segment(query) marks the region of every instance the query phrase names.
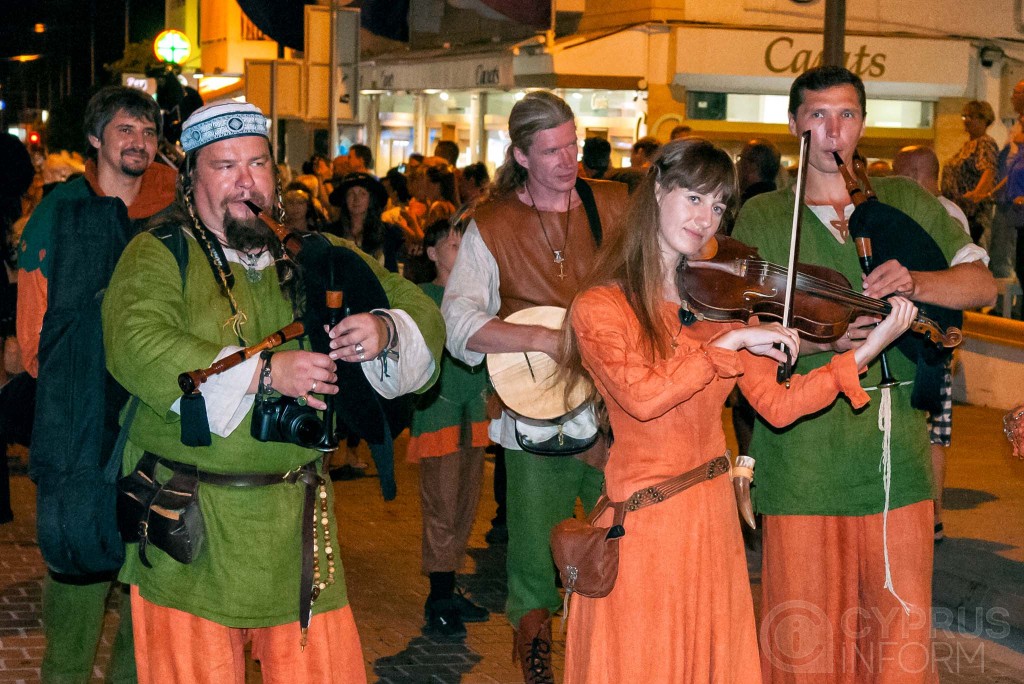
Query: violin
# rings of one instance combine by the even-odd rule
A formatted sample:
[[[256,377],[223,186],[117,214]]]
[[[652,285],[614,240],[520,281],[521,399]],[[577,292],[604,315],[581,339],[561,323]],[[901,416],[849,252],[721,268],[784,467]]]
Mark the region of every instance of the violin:
[[[728,237],[715,236],[700,257],[682,259],[676,271],[676,286],[687,309],[700,320],[745,322],[755,315],[762,319],[782,321],[788,268],[762,260],[754,248]],[[851,322],[861,315],[887,316],[893,309],[888,302],[865,296],[853,290],[848,280],[839,272],[822,266],[797,264],[791,326],[799,331],[802,337],[817,343],[827,343],[842,337]],[[938,347],[951,348],[960,344],[963,338],[959,329],[952,327],[944,331],[931,319],[919,314],[910,327]]]

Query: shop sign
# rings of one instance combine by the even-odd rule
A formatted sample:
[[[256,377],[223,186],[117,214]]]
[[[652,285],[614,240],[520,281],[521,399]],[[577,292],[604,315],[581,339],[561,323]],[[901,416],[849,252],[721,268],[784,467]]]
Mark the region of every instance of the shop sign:
[[[822,64],[822,37],[820,33],[779,32],[688,27],[678,27],[676,31],[676,50],[673,82],[690,90],[720,92],[787,93],[793,77]],[[845,66],[863,79],[872,97],[927,98],[963,96],[970,79],[971,58],[978,53],[969,40],[961,40],[861,35],[846,35]]]
[[[361,75],[361,88],[390,91],[420,91],[424,89],[444,89],[509,88],[514,86],[511,54],[502,54],[496,58],[486,57],[451,59],[423,59],[419,61],[405,61],[394,63],[364,65]]]
[[[823,51],[819,49],[816,53],[810,49],[797,47],[793,38],[786,36],[781,36],[768,43],[764,53],[764,63],[769,71],[779,74],[799,74],[822,65]],[[887,55],[883,52],[870,52],[867,44],[860,44],[856,52],[845,51],[845,67],[860,77],[880,78],[884,76],[886,69],[885,63]]]
[[[476,85],[481,86],[495,86],[500,85],[501,79],[500,68],[496,65],[489,69],[483,64],[476,64],[475,77]]]

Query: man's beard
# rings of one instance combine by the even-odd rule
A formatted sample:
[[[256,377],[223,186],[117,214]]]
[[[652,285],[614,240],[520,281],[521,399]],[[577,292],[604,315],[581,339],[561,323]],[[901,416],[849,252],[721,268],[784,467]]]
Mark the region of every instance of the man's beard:
[[[226,210],[223,224],[225,240],[230,248],[245,252],[258,252],[268,248],[277,243],[278,239],[262,220],[255,216],[239,219],[232,216]]]
[[[122,156],[120,169],[123,174],[130,177],[137,178],[143,176],[151,163],[151,161],[140,163],[136,166],[131,165],[132,162],[126,162]]]

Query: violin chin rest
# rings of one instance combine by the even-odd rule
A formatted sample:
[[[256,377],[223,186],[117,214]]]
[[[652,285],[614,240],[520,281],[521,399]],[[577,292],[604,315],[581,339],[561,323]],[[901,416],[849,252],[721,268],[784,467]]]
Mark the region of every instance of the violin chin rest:
[[[719,247],[717,239],[717,236],[712,236],[697,255],[690,258],[694,260],[709,260],[716,256]]]

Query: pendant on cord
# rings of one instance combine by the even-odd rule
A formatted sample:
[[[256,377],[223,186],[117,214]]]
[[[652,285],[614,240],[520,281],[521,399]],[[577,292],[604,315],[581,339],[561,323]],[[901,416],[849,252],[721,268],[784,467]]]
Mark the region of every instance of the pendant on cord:
[[[564,263],[565,259],[563,254],[563,250],[553,250],[554,258],[554,263],[559,266],[559,272],[557,277],[563,281],[567,274],[564,271]]]
[[[262,251],[255,255],[242,252],[239,253],[241,264],[245,271],[247,281],[254,284],[262,281],[262,270],[257,268],[257,266],[264,252]]]

